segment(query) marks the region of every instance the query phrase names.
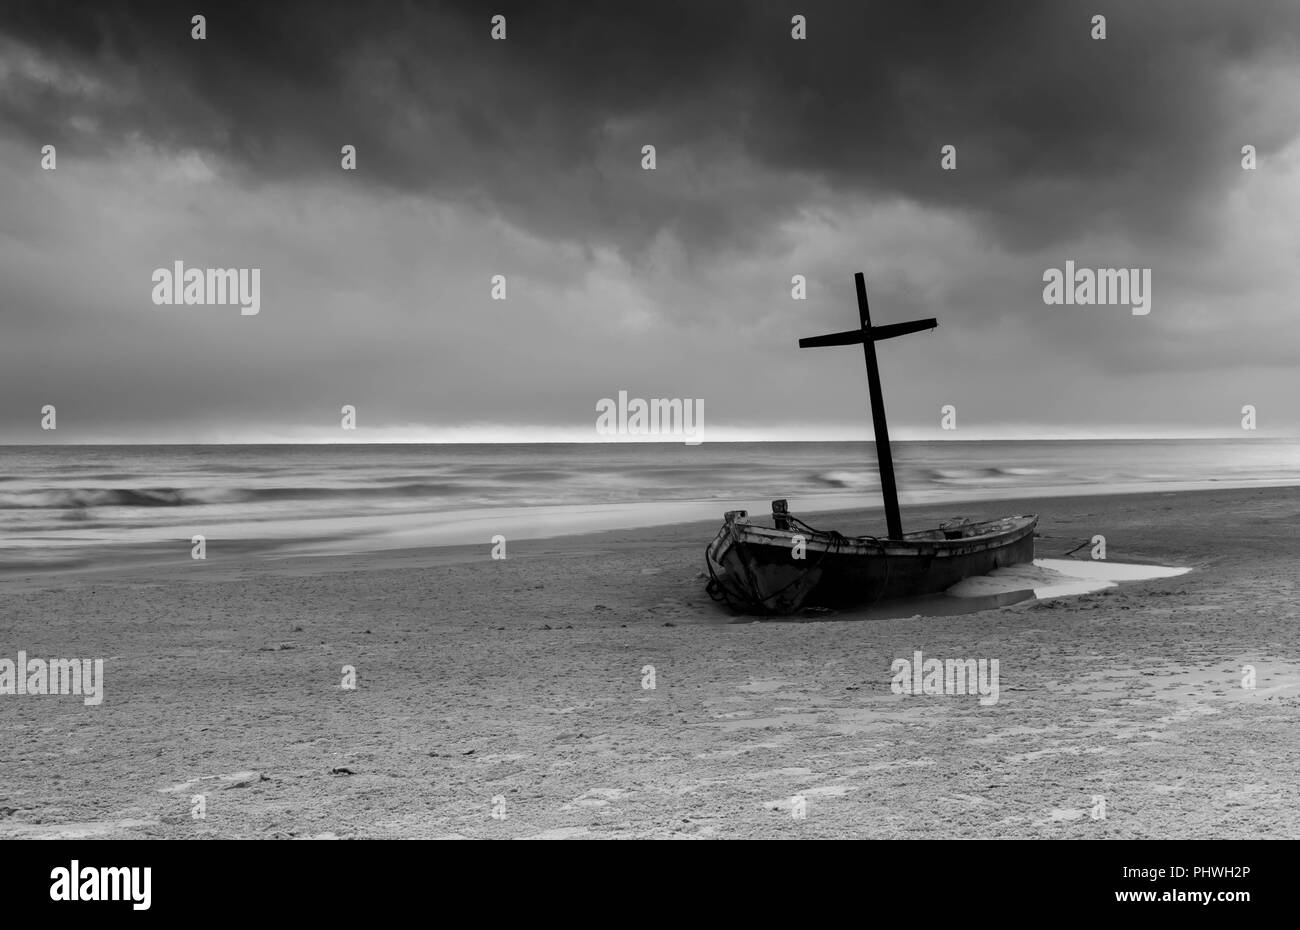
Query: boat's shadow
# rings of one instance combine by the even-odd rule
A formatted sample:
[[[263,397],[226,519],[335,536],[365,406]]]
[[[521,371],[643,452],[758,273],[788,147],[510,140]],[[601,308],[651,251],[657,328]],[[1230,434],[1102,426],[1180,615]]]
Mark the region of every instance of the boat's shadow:
[[[732,610],[719,610],[711,620],[718,623],[782,622],[791,623],[887,620],[923,616],[952,616],[1001,607],[1036,599],[1033,588],[978,596],[952,596],[944,593],[908,598],[893,599],[868,606],[853,607],[840,610],[829,608],[806,608],[794,614],[778,616],[745,614]]]

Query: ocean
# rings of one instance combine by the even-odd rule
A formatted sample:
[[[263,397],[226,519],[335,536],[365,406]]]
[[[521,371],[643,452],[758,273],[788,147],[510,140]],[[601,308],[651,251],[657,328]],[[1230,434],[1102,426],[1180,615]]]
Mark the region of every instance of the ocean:
[[[598,444],[134,445],[0,446],[0,569],[21,570],[103,564],[119,556],[170,553],[188,559],[193,535],[204,535],[209,557],[221,552],[276,556],[367,551],[431,545],[484,544],[498,534],[513,539],[714,519],[730,508],[765,512],[771,499],[785,497],[796,514],[850,508],[881,508],[872,443],[611,443]],[[1134,491],[1300,484],[1300,440],[1252,439],[1202,440],[932,441],[893,443],[897,479],[904,505]],[[879,532],[875,524],[845,531]],[[968,515],[987,514],[981,507],[967,507]]]

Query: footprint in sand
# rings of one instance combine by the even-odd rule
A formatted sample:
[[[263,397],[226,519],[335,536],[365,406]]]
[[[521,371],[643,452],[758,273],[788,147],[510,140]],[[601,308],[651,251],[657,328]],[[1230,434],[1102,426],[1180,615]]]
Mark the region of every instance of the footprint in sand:
[[[859,786],[839,785],[828,785],[826,786],[817,786],[801,790],[796,795],[806,800],[814,799],[843,797],[853,791],[859,790]],[[794,797],[789,797],[770,801],[764,803],[764,808],[770,810],[780,810],[788,813],[793,811]]]
[[[1080,820],[1085,816],[1086,811],[1079,809],[1052,809],[1049,814],[1051,822],[1074,821]],[[1035,823],[1040,824],[1044,823],[1042,820]]]
[[[582,837],[588,835],[590,831],[584,828],[578,827],[566,827],[562,828],[557,828],[524,837],[520,839],[539,840],[569,839]]]
[[[144,820],[124,819],[118,820],[84,822],[64,824],[26,824],[9,821],[0,830],[0,836],[15,839],[83,839],[113,837],[121,838],[123,834],[141,828],[159,826],[159,820]]]
[[[593,788],[572,801],[562,806],[561,810],[572,810],[576,808],[598,808],[607,806],[613,801],[618,800],[627,794],[627,790],[615,788]]]
[[[214,783],[204,787],[231,788],[245,787],[270,779],[259,772],[251,770],[225,774],[199,776],[191,780],[158,789],[161,793],[177,793],[191,791],[204,783]]]

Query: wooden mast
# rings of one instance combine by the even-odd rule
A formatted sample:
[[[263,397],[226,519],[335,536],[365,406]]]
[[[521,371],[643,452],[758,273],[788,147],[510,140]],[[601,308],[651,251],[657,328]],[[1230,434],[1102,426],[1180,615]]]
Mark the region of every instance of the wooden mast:
[[[860,272],[855,274],[855,280],[861,329],[798,340],[801,347],[862,344],[868,377],[869,394],[880,477],[889,538],[895,540],[902,539],[903,534],[878,365],[874,345],[877,341],[937,327],[937,321],[933,318],[873,327],[870,320],[864,275]]]

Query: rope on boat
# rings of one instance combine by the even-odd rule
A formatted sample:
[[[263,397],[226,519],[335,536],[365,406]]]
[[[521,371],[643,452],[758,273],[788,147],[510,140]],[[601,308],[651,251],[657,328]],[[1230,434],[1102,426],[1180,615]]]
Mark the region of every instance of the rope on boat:
[[[1065,557],[1071,555],[1081,549],[1091,544],[1091,539],[1087,539],[1074,548],[1065,553]]]
[[[738,597],[744,607],[756,608],[763,612],[770,612],[766,605],[766,601],[774,600],[804,580],[807,573],[818,567],[828,555],[839,553],[842,546],[850,542],[874,545],[884,555],[885,545],[876,537],[869,534],[847,537],[835,530],[822,531],[812,527],[804,521],[792,515],[787,515],[786,519],[811,536],[818,536],[828,538],[834,547],[828,546],[814,564],[804,567],[801,574],[784,587],[766,597],[762,596],[757,582],[747,564],[740,562],[745,569],[744,579],[737,578],[738,585],[742,588],[743,596]],[[717,577],[706,546],[706,564],[712,580],[706,585],[706,592],[713,601],[725,601],[729,607],[735,607],[731,595]],[[888,586],[891,569],[888,557],[885,561],[885,578],[867,607],[875,606]]]

